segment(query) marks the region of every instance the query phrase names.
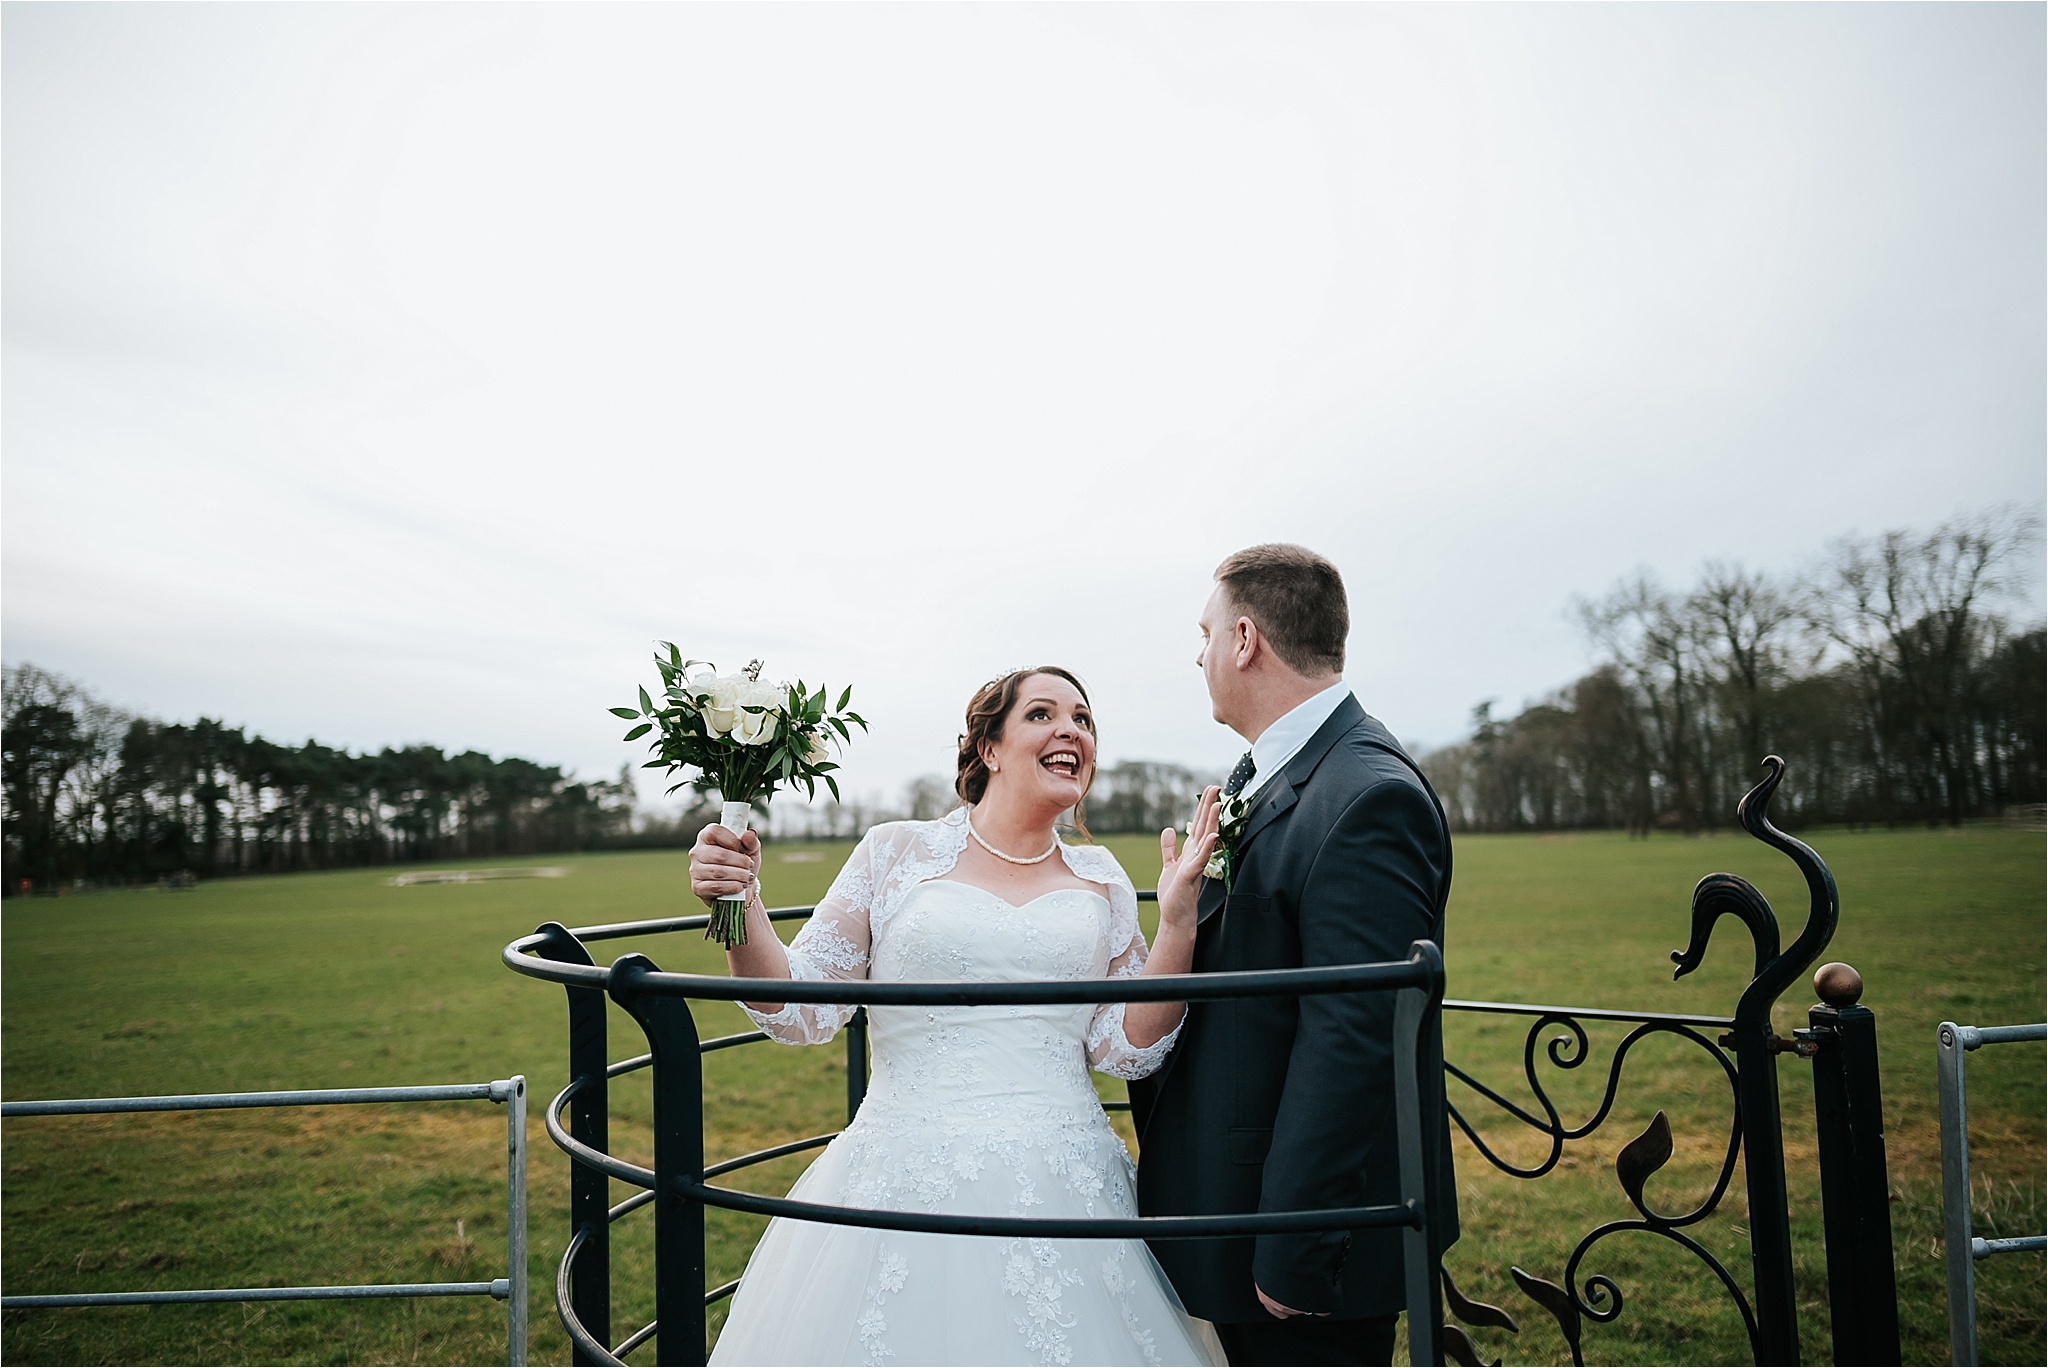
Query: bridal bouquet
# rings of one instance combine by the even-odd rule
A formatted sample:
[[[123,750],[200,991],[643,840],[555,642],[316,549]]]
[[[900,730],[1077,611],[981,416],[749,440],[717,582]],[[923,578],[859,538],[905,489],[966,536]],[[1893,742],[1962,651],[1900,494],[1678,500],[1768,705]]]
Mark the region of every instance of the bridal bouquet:
[[[675,644],[663,642],[653,658],[663,680],[660,705],[641,687],[638,708],[611,708],[613,715],[638,723],[624,737],[628,742],[654,732],[650,747],[655,756],[644,768],[665,768],[671,775],[693,768],[722,794],[722,825],[742,833],[750,823],[752,802],[766,803],[779,785],[801,786],[814,798],[817,780],[823,779],[836,800],[840,795],[826,748],[831,741],[850,742],[849,723],[867,730],[865,719],[848,710],[852,689],[847,687],[830,707],[824,685],[811,692],[801,681],[791,684],[761,682],[759,659],[738,673],[720,674],[711,662],[682,659]],[[745,895],[733,895],[717,900],[706,935],[728,948],[745,943]],[[672,793],[688,781],[680,779],[667,790]]]

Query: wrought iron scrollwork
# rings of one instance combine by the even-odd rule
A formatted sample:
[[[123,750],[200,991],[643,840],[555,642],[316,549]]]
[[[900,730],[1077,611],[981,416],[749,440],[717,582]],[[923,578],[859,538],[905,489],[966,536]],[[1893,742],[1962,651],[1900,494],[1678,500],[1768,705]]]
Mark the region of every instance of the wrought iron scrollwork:
[[[1513,1266],[1510,1272],[1519,1289],[1555,1318],[1577,1365],[1583,1365],[1583,1322],[1608,1323],[1618,1319],[1625,1301],[1619,1284],[1606,1274],[1592,1273],[1580,1282],[1580,1269],[1593,1247],[1611,1236],[1632,1230],[1653,1234],[1676,1243],[1699,1259],[1726,1289],[1742,1317],[1753,1353],[1761,1354],[1758,1323],[1749,1301],[1727,1266],[1681,1228],[1704,1219],[1716,1209],[1729,1183],[1741,1133],[1736,1128],[1713,1191],[1693,1210],[1673,1216],[1652,1209],[1644,1189],[1649,1178],[1669,1161],[1674,1148],[1667,1114],[1660,1110],[1646,1129],[1623,1148],[1616,1158],[1617,1179],[1639,1217],[1605,1223],[1582,1237],[1566,1261],[1564,1287]],[[1457,1297],[1448,1300],[1452,1310],[1473,1324],[1498,1324],[1466,1317]],[[1460,1362],[1480,1363],[1475,1346]],[[1446,1334],[1447,1350],[1461,1338],[1469,1346],[1470,1339]],[[1510,1319],[1505,1328],[1517,1330]]]
[[[1667,1021],[1648,1021],[1634,1028],[1615,1049],[1601,1103],[1592,1116],[1577,1126],[1565,1125],[1536,1068],[1537,1043],[1547,1028],[1560,1025],[1570,1032],[1550,1038],[1544,1052],[1554,1066],[1566,1070],[1578,1069],[1590,1056],[1588,1034],[1578,1017],[1562,1010],[1545,1011],[1529,1029],[1524,1046],[1524,1074],[1533,1095],[1544,1114],[1540,1118],[1447,1060],[1446,1071],[1520,1122],[1550,1139],[1550,1151],[1539,1164],[1525,1169],[1496,1153],[1455,1105],[1448,1106],[1449,1115],[1485,1158],[1512,1177],[1534,1179],[1549,1173],[1562,1158],[1565,1142],[1586,1138],[1606,1122],[1618,1094],[1623,1066],[1631,1049],[1641,1040],[1653,1034],[1674,1034],[1700,1047],[1721,1067],[1730,1084],[1732,1113],[1727,1154],[1714,1192],[1702,1209],[1680,1223],[1687,1224],[1710,1212],[1721,1197],[1732,1174],[1740,1140],[1739,1108],[1735,1098],[1737,1071],[1725,1051],[1687,1024]]]
[[[1829,869],[1812,848],[1776,828],[1769,820],[1768,805],[1785,772],[1785,762],[1775,755],[1764,758],[1769,774],[1738,803],[1737,819],[1750,835],[1787,855],[1804,876],[1810,895],[1809,920],[1790,949],[1780,953],[1778,926],[1767,899],[1748,882],[1730,874],[1710,874],[1694,890],[1691,942],[1684,951],[1673,951],[1674,980],[1693,971],[1703,962],[1709,936],[1720,915],[1731,912],[1750,929],[1756,952],[1756,970],[1734,1013],[1739,1038],[1745,1027],[1769,1030],[1769,1013],[1777,998],[1810,966],[1830,942],[1839,918],[1839,895]]]
[[[1704,1218],[1714,1209],[1726,1187],[1730,1171],[1725,1167],[1714,1192],[1699,1208],[1678,1218],[1652,1211],[1643,1192],[1647,1179],[1668,1161],[1674,1149],[1667,1115],[1660,1109],[1648,1127],[1616,1156],[1617,1179],[1641,1218],[1605,1223],[1581,1239],[1566,1262],[1564,1289],[1515,1269],[1512,1273],[1523,1290],[1556,1316],[1571,1348],[1575,1364],[1582,1364],[1581,1317],[1603,1324],[1618,1319],[1623,1307],[1623,1293],[1616,1281],[1605,1274],[1591,1273],[1580,1287],[1579,1271],[1587,1255],[1598,1242],[1625,1231],[1640,1231],[1660,1236],[1685,1248],[1709,1268],[1731,1296],[1744,1321],[1753,1354],[1762,1355],[1757,1320],[1746,1295],[1725,1265],[1680,1228]],[[1728,1162],[1732,1165],[1735,1151],[1731,1148]]]
[[[1777,998],[1824,950],[1837,924],[1840,904],[1832,876],[1814,850],[1770,824],[1767,804],[1784,776],[1784,761],[1772,755],[1763,761],[1769,773],[1738,803],[1738,821],[1750,835],[1787,855],[1807,880],[1810,914],[1796,941],[1785,950],[1771,904],[1752,884],[1730,873],[1709,874],[1693,891],[1689,945],[1672,953],[1676,979],[1702,965],[1709,938],[1722,916],[1733,916],[1749,930],[1755,951],[1755,970],[1732,1019],[1674,1018],[1537,1007],[1523,1049],[1524,1076],[1537,1110],[1519,1104],[1447,1060],[1446,1071],[1512,1118],[1549,1139],[1549,1153],[1534,1166],[1519,1166],[1496,1152],[1456,1106],[1448,1114],[1490,1164],[1515,1177],[1533,1179],[1548,1173],[1560,1162],[1566,1143],[1592,1135],[1611,1115],[1628,1052],[1648,1035],[1675,1035],[1697,1046],[1720,1067],[1731,1088],[1728,1142],[1711,1192],[1693,1209],[1672,1215],[1652,1206],[1646,1185],[1674,1154],[1671,1126],[1664,1110],[1616,1156],[1616,1177],[1636,1216],[1602,1224],[1581,1238],[1566,1259],[1562,1286],[1516,1267],[1509,1271],[1520,1291],[1556,1319],[1576,1364],[1582,1364],[1585,1323],[1612,1323],[1623,1311],[1622,1287],[1605,1273],[1581,1273],[1592,1249],[1610,1236],[1633,1231],[1654,1235],[1685,1248],[1708,1268],[1735,1302],[1758,1362],[1785,1361],[1786,1345],[1796,1350],[1776,1087],[1769,1058],[1785,1044],[1772,1038],[1769,1013]],[[1582,1016],[1638,1022],[1614,1050],[1600,1106],[1583,1123],[1567,1125],[1543,1084],[1536,1055],[1540,1038],[1556,1027],[1543,1052],[1555,1069],[1576,1071],[1592,1053]],[[1729,1269],[1685,1229],[1712,1215],[1725,1195],[1746,1143],[1752,1157],[1748,1169],[1757,1301],[1753,1304]],[[1470,1350],[1461,1362],[1481,1362],[1468,1336],[1446,1336],[1446,1346]],[[1734,1029],[1716,1041],[1693,1028],[1715,1021]]]
[[[1527,1126],[1549,1137],[1552,1149],[1541,1164],[1521,1168],[1497,1154],[1455,1107],[1449,1108],[1452,1118],[1490,1163],[1513,1176],[1533,1179],[1549,1172],[1559,1161],[1566,1141],[1588,1137],[1608,1119],[1618,1094],[1623,1068],[1632,1047],[1651,1035],[1674,1035],[1699,1047],[1720,1067],[1730,1086],[1730,1120],[1726,1145],[1710,1192],[1692,1209],[1670,1214],[1651,1207],[1646,1183],[1673,1155],[1673,1138],[1667,1114],[1660,1109],[1648,1128],[1622,1148],[1616,1159],[1617,1178],[1638,1218],[1605,1223],[1581,1239],[1567,1260],[1564,1288],[1514,1267],[1510,1273],[1522,1291],[1555,1317],[1577,1363],[1582,1364],[1582,1326],[1585,1319],[1604,1324],[1618,1318],[1624,1301],[1620,1287],[1607,1274],[1591,1274],[1577,1292],[1579,1268],[1593,1246],[1612,1235],[1635,1229],[1673,1240],[1703,1261],[1735,1299],[1756,1350],[1756,1321],[1748,1301],[1726,1266],[1682,1230],[1707,1218],[1717,1209],[1731,1183],[1741,1148],[1742,1133],[1736,1065],[1722,1048],[1689,1025],[1662,1021],[1643,1022],[1628,1033],[1614,1051],[1601,1103],[1592,1116],[1577,1126],[1566,1126],[1542,1083],[1536,1064],[1537,1042],[1552,1026],[1566,1028],[1548,1041],[1544,1053],[1559,1069],[1578,1069],[1591,1057],[1587,1032],[1577,1017],[1553,1010],[1540,1016],[1527,1033],[1524,1051],[1525,1077],[1544,1114],[1538,1117],[1449,1063],[1446,1070]],[[1454,1298],[1450,1308],[1471,1324],[1488,1324],[1463,1315]],[[1476,1347],[1464,1362],[1479,1363]],[[1447,1334],[1447,1351],[1456,1342]]]

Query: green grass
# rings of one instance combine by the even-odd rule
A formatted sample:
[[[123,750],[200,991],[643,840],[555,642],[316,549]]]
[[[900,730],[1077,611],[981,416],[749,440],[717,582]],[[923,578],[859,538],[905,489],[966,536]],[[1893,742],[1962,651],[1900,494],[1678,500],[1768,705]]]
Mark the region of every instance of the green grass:
[[[391,888],[386,870],[210,883],[190,893],[110,893],[6,903],[0,1030],[7,1098],[474,1081],[524,1072],[531,1080],[533,1361],[567,1362],[569,1348],[551,1307],[552,1276],[567,1234],[567,1162],[544,1138],[538,1108],[566,1083],[563,994],[502,969],[497,948],[542,922],[595,923],[686,912],[680,853],[553,858],[565,878]],[[12,1120],[5,1125],[1,1270],[8,1293],[363,1281],[483,1279],[503,1273],[503,1110],[478,1104]],[[1828,954],[1860,968],[1879,1023],[1907,1361],[1946,1362],[1933,1032],[1940,1019],[1993,1023],[2042,1019],[2044,982],[2043,838],[2038,833],[1975,829],[1811,836],[1841,882],[1844,922]],[[1667,953],[1685,941],[1691,884],[1714,868],[1745,874],[1768,892],[1790,939],[1805,917],[1804,889],[1788,862],[1744,837],[1583,837],[1463,837],[1448,944],[1452,996],[1727,1014],[1748,974],[1748,937],[1724,921],[1702,971],[1673,984]],[[1613,1154],[1663,1107],[1677,1136],[1675,1159],[1650,1182],[1652,1200],[1671,1210],[1702,1192],[1727,1120],[1726,1087],[1698,1050],[1648,1041],[1632,1054],[1614,1119],[1535,1183],[1501,1177],[1457,1141],[1465,1235],[1448,1262],[1467,1293],[1516,1314],[1522,1333],[1474,1332],[1489,1360],[1568,1362],[1558,1330],[1507,1278],[1512,1263],[1556,1281],[1578,1236],[1629,1211],[1612,1171]],[[485,1300],[6,1313],[0,1348],[8,1362],[491,1362],[503,1355],[503,1306]],[[1601,1245],[1583,1271],[1613,1275],[1627,1298],[1619,1320],[1587,1329],[1589,1362],[1747,1362],[1738,1321],[1709,1275],[1659,1241],[1624,1235]],[[1970,1058],[1980,1234],[2039,1233],[2043,1226],[2043,1051],[2035,1045],[1988,1048]],[[757,1047],[706,1059],[707,1154],[719,1157],[835,1127],[843,1120],[843,1049]],[[1805,1356],[1830,1358],[1808,1066],[1787,1056],[1780,1061]],[[1985,1362],[2042,1360],[2043,1260],[2012,1255],[1978,1266]],[[1452,1057],[1517,1097],[1525,1021],[1455,1014],[1448,1025]],[[651,1227],[643,1213],[614,1228],[614,1338],[652,1318]],[[766,882],[772,902],[812,901],[844,858],[842,847],[771,848]],[[619,1079],[612,1092],[614,1150],[645,1163],[651,1152],[647,1075]],[[1585,1114],[1619,1032],[1596,1030],[1588,1067],[1544,1074],[1568,1119]],[[1720,1211],[1695,1231],[1748,1284],[1741,1176]],[[709,1255],[714,1282],[737,1275],[762,1222],[712,1212]],[[719,960],[693,937],[599,946],[601,959],[641,949],[666,968],[714,970]],[[1157,873],[1156,847],[1143,839],[1112,841],[1141,887]],[[748,1186],[780,1193],[810,1156],[750,1170]],[[699,1017],[705,1035],[741,1028],[738,1010],[714,1004]],[[612,1056],[639,1052],[637,1028],[614,1010]],[[1777,1029],[1804,1024],[1804,985],[1787,994]],[[1484,1123],[1520,1159],[1539,1152],[1527,1135]]]

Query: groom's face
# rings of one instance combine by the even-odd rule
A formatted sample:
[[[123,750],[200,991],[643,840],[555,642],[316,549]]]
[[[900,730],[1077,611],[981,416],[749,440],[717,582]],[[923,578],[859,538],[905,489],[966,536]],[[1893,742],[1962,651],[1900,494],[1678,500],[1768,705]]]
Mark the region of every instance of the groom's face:
[[[1215,586],[1199,620],[1203,643],[1195,661],[1203,673],[1211,701],[1214,720],[1232,726],[1245,683],[1240,664],[1241,646],[1239,624],[1242,616],[1228,599],[1223,584]]]

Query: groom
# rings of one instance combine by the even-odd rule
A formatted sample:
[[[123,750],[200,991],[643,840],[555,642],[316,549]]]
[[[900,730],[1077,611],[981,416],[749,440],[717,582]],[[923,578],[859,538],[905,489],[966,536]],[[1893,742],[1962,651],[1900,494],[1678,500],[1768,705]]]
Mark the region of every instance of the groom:
[[[1349,623],[1344,584],[1332,563],[1301,546],[1256,545],[1224,560],[1202,618],[1202,667],[1216,718],[1252,743],[1224,789],[1247,798],[1251,810],[1233,844],[1232,883],[1204,882],[1194,965],[1200,973],[1403,960],[1416,939],[1442,943],[1452,860],[1446,821],[1432,788],[1387,729],[1364,712],[1341,679]],[[1191,1003],[1177,1044],[1160,1072],[1129,1086],[1140,1143],[1138,1193],[1144,1215],[1247,1213],[1399,1203],[1394,1103],[1392,993],[1268,997]],[[1214,1322],[1232,1364],[1389,1364],[1404,1293],[1401,1232],[1393,1228],[1203,1240],[1159,1240],[1151,1246],[1191,1314]],[[1435,1203],[1446,1245],[1457,1233],[1447,1122]]]

